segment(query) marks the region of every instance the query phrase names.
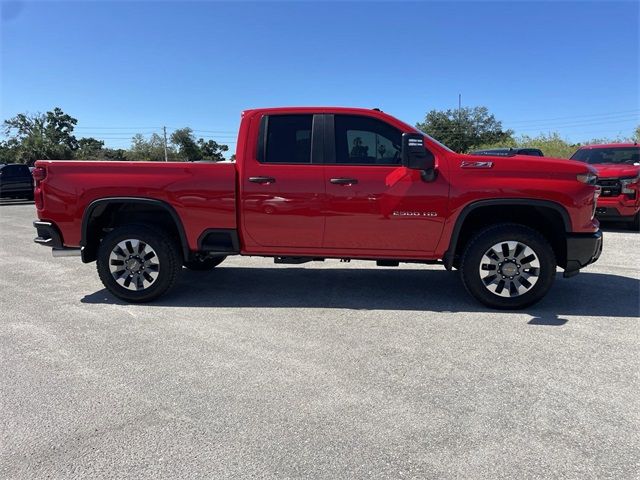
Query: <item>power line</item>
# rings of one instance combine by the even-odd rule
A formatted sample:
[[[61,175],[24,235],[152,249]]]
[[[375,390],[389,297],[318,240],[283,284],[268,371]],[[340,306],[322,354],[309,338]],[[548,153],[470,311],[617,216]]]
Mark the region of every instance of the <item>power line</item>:
[[[523,126],[512,125],[506,122],[501,122],[503,131],[512,127],[518,131],[529,131],[533,130],[540,131],[552,129],[569,129],[595,125],[606,125],[632,122],[635,119],[613,119],[600,121],[596,121],[562,124],[550,124],[535,126],[531,126],[521,125]],[[459,131],[457,123],[442,127],[441,126],[438,130],[445,132],[457,133]]]
[[[520,128],[530,127],[534,128],[538,127],[551,126],[560,127],[576,125],[580,125],[616,123],[632,121],[637,119],[640,120],[640,116],[632,114],[623,116],[598,119],[589,119],[564,122],[551,122],[522,124],[517,124],[513,122],[501,122],[509,125]]]
[[[80,129],[103,130],[128,130],[132,131],[145,130],[159,130],[163,128],[162,126],[156,127],[158,126],[140,127],[106,127],[84,126],[77,126],[73,129]]]
[[[636,113],[640,112],[640,109],[634,109],[632,110],[595,114],[569,116],[540,119],[518,120],[510,121],[511,124],[516,123],[533,123],[553,121],[555,120],[576,119],[589,117],[616,116],[625,114],[630,115],[628,114]]]

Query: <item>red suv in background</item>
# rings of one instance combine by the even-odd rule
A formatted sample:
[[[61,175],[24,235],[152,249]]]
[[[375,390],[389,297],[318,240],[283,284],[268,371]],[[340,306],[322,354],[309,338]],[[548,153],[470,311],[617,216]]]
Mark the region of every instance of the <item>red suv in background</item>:
[[[596,216],[601,220],[628,221],[634,230],[640,230],[640,147],[637,143],[631,144],[621,144],[609,144],[591,145],[582,147],[575,152],[571,159],[588,163],[597,169],[598,176],[597,184],[602,188],[597,204]]]

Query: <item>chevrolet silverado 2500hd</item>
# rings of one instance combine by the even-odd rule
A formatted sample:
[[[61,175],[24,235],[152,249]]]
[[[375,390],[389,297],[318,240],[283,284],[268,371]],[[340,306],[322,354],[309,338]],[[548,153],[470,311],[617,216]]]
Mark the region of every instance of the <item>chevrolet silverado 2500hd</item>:
[[[588,163],[596,169],[598,177],[598,184],[601,188],[596,210],[596,216],[603,221],[609,220],[626,222],[635,231],[640,230],[640,147],[636,144],[600,144],[580,147],[570,159]]]
[[[460,270],[463,285],[479,301],[493,308],[523,308],[541,299],[551,287],[558,265],[568,278],[598,258],[603,244],[598,222],[594,217],[597,193],[595,169],[583,163],[566,160],[522,156],[517,162],[510,158],[458,154],[413,127],[377,110],[297,107],[248,110],[242,113],[235,163],[178,163],[75,161],[38,161],[34,170],[37,242],[53,248],[54,256],[79,254],[85,263],[96,261],[99,277],[112,294],[131,303],[153,300],[173,286],[183,266],[196,270],[214,269],[228,254],[273,257],[276,263],[293,264],[329,258],[372,260],[383,266],[396,266],[400,262],[437,263]]]

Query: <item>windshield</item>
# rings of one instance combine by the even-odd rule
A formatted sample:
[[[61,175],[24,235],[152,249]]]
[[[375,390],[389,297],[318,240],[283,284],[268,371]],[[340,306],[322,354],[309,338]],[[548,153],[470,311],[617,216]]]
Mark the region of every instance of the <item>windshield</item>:
[[[619,164],[640,165],[640,147],[611,147],[607,148],[578,149],[570,159],[581,161],[590,164]]]

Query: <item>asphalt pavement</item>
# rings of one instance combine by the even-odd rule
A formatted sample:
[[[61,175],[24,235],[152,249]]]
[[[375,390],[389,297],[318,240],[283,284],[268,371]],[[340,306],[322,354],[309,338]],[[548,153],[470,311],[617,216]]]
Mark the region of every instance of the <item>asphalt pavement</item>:
[[[434,266],[404,265],[398,268],[378,268],[371,262],[325,262],[286,267],[261,258],[230,258],[210,273],[184,271],[176,289],[155,304],[128,305],[109,295],[98,280],[94,264],[83,265],[79,258],[53,258],[49,250],[33,243],[35,207],[30,202],[2,201],[0,209],[0,478],[150,478],[487,479],[637,479],[640,468],[640,234],[617,228],[607,228],[601,260],[570,280],[559,276],[547,298],[525,312],[496,312],[479,305],[466,294],[456,273]]]

